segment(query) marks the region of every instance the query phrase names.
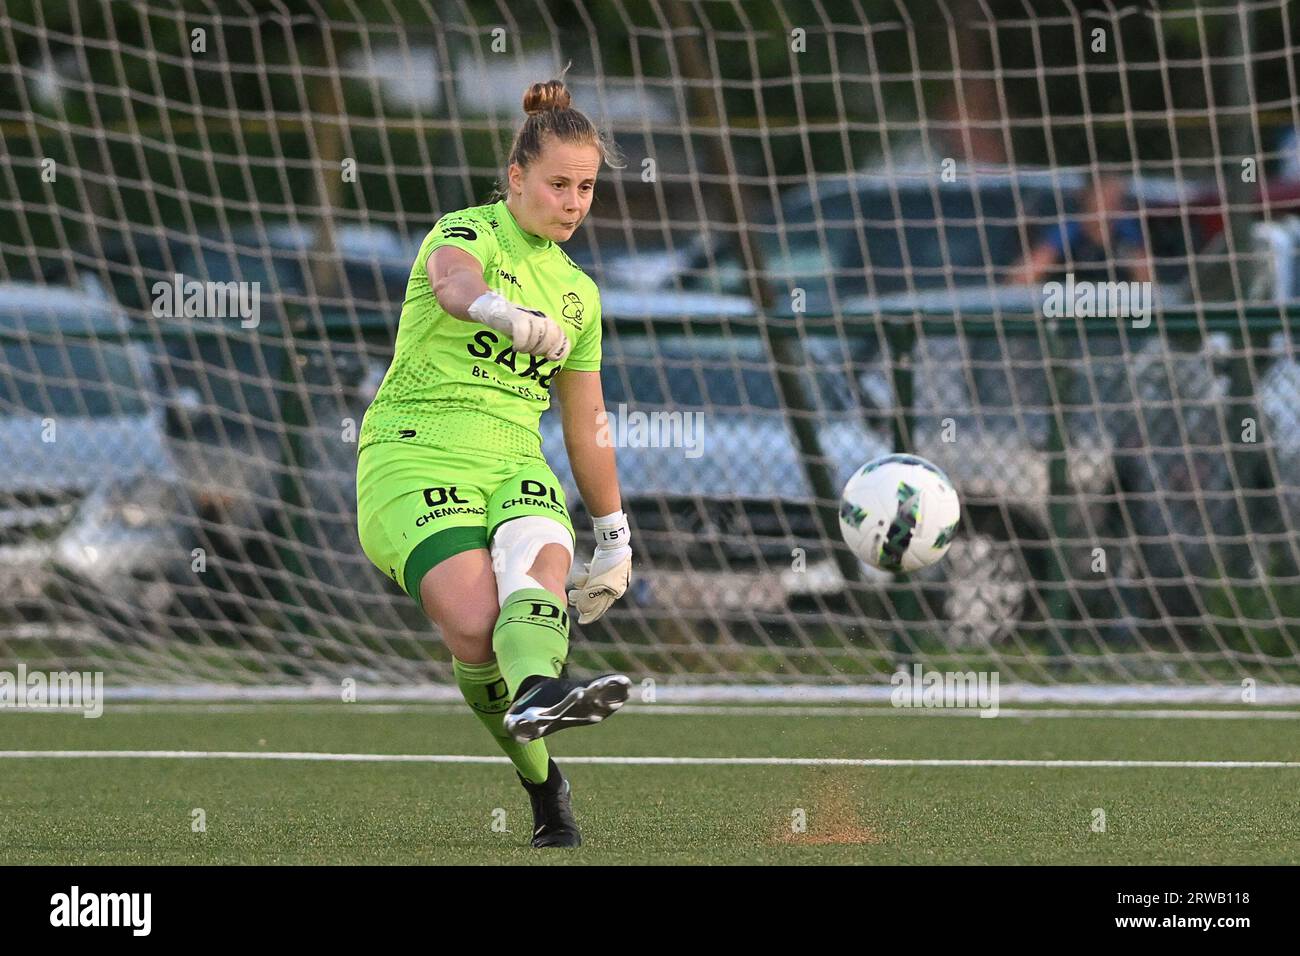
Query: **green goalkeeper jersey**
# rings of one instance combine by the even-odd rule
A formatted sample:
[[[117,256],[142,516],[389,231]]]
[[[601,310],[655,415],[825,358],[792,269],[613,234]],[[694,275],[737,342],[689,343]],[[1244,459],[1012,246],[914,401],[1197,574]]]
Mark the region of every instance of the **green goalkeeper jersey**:
[[[561,367],[584,371],[598,371],[601,357],[601,308],[596,284],[553,242],[523,231],[503,201],[445,214],[425,237],[411,272],[400,318],[393,360],[362,422],[358,451],[373,443],[402,441],[439,448],[478,452],[494,458],[542,458],[539,417],[550,405],[549,385]],[[441,245],[463,249],[479,260],[487,287],[519,305],[539,310],[560,324],[573,347],[563,363],[515,351],[508,336],[478,322],[457,319],[445,311],[434,296],[426,264],[431,253]]]

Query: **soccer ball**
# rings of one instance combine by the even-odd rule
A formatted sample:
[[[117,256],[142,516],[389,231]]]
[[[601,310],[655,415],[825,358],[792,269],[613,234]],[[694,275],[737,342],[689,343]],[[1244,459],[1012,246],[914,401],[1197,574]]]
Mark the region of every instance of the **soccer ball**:
[[[920,457],[904,454],[890,454],[868,462],[851,477],[842,493],[839,514],[841,534],[852,551],[864,562],[880,570],[892,572],[911,572],[935,563],[946,553],[957,530],[960,512],[958,495],[946,475],[933,464]]]

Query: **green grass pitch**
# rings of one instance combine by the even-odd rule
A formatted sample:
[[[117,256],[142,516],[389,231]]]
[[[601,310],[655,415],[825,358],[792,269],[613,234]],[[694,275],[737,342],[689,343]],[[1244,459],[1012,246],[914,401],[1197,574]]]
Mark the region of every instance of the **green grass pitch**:
[[[574,756],[1300,761],[1300,721],[1293,719],[936,716],[860,707],[687,709],[637,703],[601,727],[574,729],[547,739],[570,779],[586,845],[575,851],[535,851],[526,845],[531,822],[526,796],[505,764],[169,758],[0,757],[0,864],[489,864],[493,863],[1248,864],[1300,862],[1300,825],[1295,816],[1300,767],[1088,768],[979,766],[633,765],[564,762]],[[122,750],[496,755],[482,727],[460,706],[321,703],[232,704],[113,704],[96,720],[69,714],[3,712],[3,751]],[[205,831],[194,832],[195,810],[203,810]],[[1105,812],[1105,831],[1095,829],[1098,809]]]

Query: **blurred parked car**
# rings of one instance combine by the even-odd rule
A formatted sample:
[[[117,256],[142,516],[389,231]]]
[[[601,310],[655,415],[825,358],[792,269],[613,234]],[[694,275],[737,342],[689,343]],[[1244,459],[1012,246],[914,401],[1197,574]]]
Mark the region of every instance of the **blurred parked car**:
[[[602,372],[610,439],[616,442],[623,507],[641,545],[635,597],[648,604],[685,610],[692,608],[775,610],[798,596],[839,592],[844,583],[826,543],[815,500],[764,341],[757,336],[692,333],[648,336],[606,334]],[[888,437],[872,429],[856,410],[842,401],[843,383],[827,388],[833,374],[803,374],[803,388],[835,393],[837,399],[818,408],[813,425],[829,460],[831,479],[838,490],[864,461],[889,452]],[[559,415],[547,414],[542,421],[543,448],[567,491],[578,527],[588,523],[566,456]],[[811,356],[833,369],[836,343],[824,340],[808,343]],[[602,297],[606,316],[620,312],[618,294]],[[631,430],[632,415],[654,416],[640,434]],[[659,297],[654,305],[674,316],[678,307]],[[793,572],[795,549],[802,549],[802,569]],[[739,310],[745,301],[737,296],[732,303]]]
[[[72,604],[47,599],[62,580],[82,604],[113,609],[129,616],[133,609],[160,612],[173,601],[173,584],[190,565],[178,528],[185,493],[164,435],[165,412],[144,347],[128,340],[129,320],[116,305],[73,290],[18,283],[0,285],[0,530],[0,593],[6,594],[3,613],[5,628],[48,616],[52,607],[77,617]]]
[[[282,499],[286,493],[303,495],[295,469],[310,454],[314,431],[341,432],[343,412],[355,397],[367,367],[360,336],[373,325],[395,328],[414,254],[397,234],[385,228],[343,227],[334,234],[337,258],[326,271],[335,284],[325,289],[316,281],[315,229],[275,223],[263,229],[239,228],[227,242],[212,236],[178,258],[177,268],[184,281],[259,283],[260,309],[256,325],[232,318],[148,318],[158,333],[154,355],[160,380],[173,399],[167,428],[178,460],[208,517],[234,538],[231,549],[258,554],[273,552],[286,525]],[[321,335],[317,322],[339,320],[350,326],[342,345]]]
[[[773,290],[775,312],[792,312],[790,293],[795,288],[804,290],[803,312],[824,313],[835,300],[905,301],[906,296],[983,289],[993,295],[1018,295],[1009,284],[1011,271],[1042,233],[1078,212],[1078,195],[1088,181],[1085,170],[1074,168],[1056,170],[995,168],[954,169],[955,179],[946,181],[932,169],[826,176],[783,194],[779,213],[760,210],[747,232]],[[737,237],[718,230],[695,240],[688,254],[655,253],[648,268],[630,288],[671,288],[747,295],[750,288],[743,249]],[[1190,188],[1168,178],[1142,176],[1129,179],[1129,203],[1134,215],[1143,215],[1151,239],[1153,264],[1162,296],[1169,299],[1188,272],[1188,235],[1177,213]],[[633,270],[611,270],[611,278]]]
[[[632,323],[661,314],[709,321],[688,335],[606,338],[605,389],[611,413],[622,400],[638,411],[705,411],[712,434],[705,457],[693,461],[670,449],[625,447],[618,451],[627,509],[648,529],[656,564],[729,571],[789,566],[791,546],[821,547],[812,495],[776,386],[772,357],[762,339],[715,331],[749,291],[737,246],[700,241],[692,267],[649,294],[626,290],[605,291],[605,317]],[[823,182],[785,197],[781,226],[753,232],[774,286],[805,289],[808,313],[826,312],[835,299],[843,316],[954,319],[1037,314],[1042,291],[1008,284],[1010,273],[1035,235],[1072,211],[1083,176],[1036,171],[1017,175],[991,173],[950,184],[860,176]],[[953,595],[976,572],[1004,575],[987,586],[1003,602],[971,630],[987,638],[1008,631],[1018,615],[1043,613],[1045,601],[1032,593],[1047,577],[1052,524],[1050,427],[1053,420],[1053,387],[1037,336],[965,338],[926,335],[914,346],[913,450],[946,468],[968,502],[967,543],[928,576],[947,579]],[[1227,389],[1208,352],[1165,355],[1158,340],[1147,339],[1137,357],[1120,355],[1118,340],[1080,352],[1082,344],[1067,345],[1065,360],[1072,369],[1091,362],[1095,377],[1076,376],[1062,399],[1066,489],[1079,506],[1067,509],[1072,535],[1116,525],[1106,491],[1122,492],[1130,519],[1149,531],[1145,553],[1131,559],[1158,569],[1182,561],[1200,569],[1213,557],[1192,545],[1171,553],[1170,538],[1205,528],[1206,517],[1180,488],[1224,489],[1229,473],[1207,453],[1196,452],[1190,472],[1142,443],[1155,437],[1169,444],[1180,420],[1194,421],[1201,435],[1214,438],[1213,407]],[[803,337],[806,388],[821,447],[838,487],[862,462],[889,449],[888,425],[897,410],[879,327],[875,332]],[[1157,264],[1156,305],[1167,306],[1181,300],[1178,257]],[[1142,180],[1131,185],[1148,210],[1177,198],[1161,181]],[[1101,416],[1092,414],[1100,393],[1129,406]],[[823,579],[831,592],[843,583],[829,561]],[[771,322],[780,322],[790,303],[778,293]],[[952,617],[972,616],[961,600],[950,600]],[[793,592],[769,585],[770,599],[779,603]],[[956,425],[957,441],[944,440],[943,424]],[[1185,502],[1162,510],[1162,496]],[[1212,522],[1223,509],[1217,501],[1207,515]],[[666,595],[681,600],[686,583]],[[690,295],[689,309],[672,296]]]

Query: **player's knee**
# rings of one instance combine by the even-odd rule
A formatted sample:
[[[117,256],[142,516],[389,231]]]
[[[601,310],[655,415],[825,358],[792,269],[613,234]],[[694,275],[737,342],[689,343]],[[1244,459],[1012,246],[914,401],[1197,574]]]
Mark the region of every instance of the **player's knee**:
[[[492,542],[492,563],[496,576],[499,601],[504,604],[511,593],[524,588],[544,588],[562,597],[565,577],[573,555],[572,537],[566,527],[551,519],[537,514],[509,520],[497,529]],[[534,572],[541,572],[541,579]]]
[[[454,611],[444,610],[432,619],[439,629],[444,642],[455,657],[465,663],[472,664],[486,663],[492,659],[492,636],[499,611],[494,603],[470,602]]]
[[[440,627],[468,640],[481,640],[490,645],[491,635],[499,614],[499,607],[495,602],[495,594],[494,601],[485,603],[479,601],[469,602],[464,606],[449,613],[445,613],[439,623]]]
[[[540,550],[528,571],[530,577],[540,582],[542,586],[555,593],[562,593],[572,562],[572,554],[570,550],[555,543],[547,543]]]

